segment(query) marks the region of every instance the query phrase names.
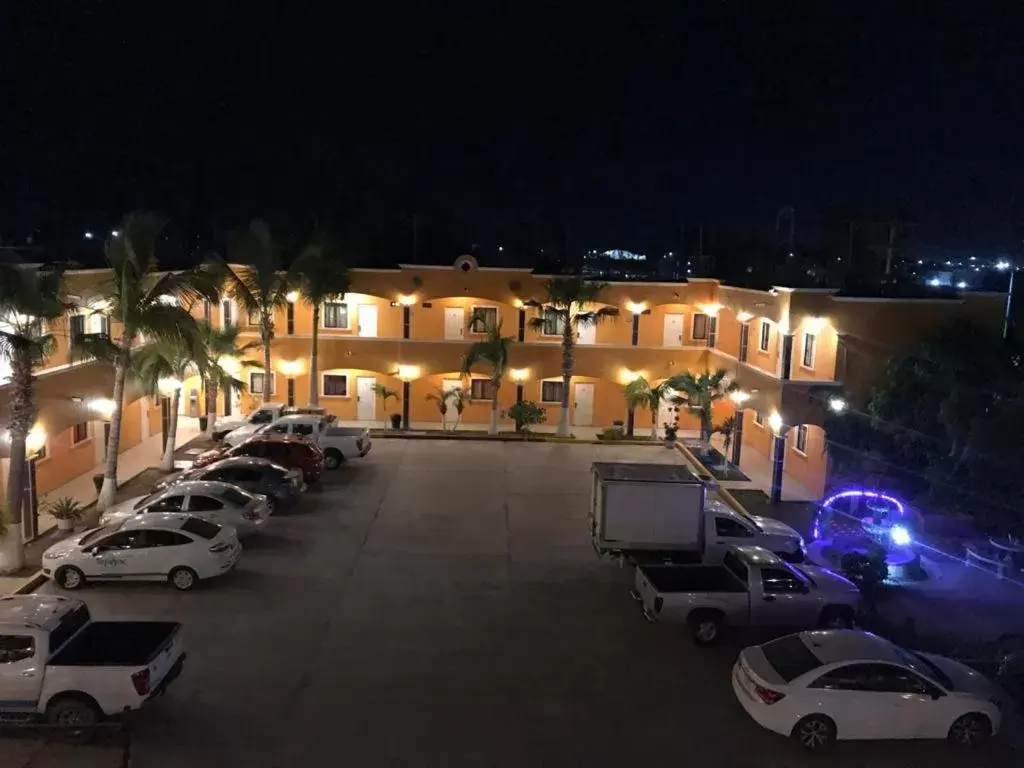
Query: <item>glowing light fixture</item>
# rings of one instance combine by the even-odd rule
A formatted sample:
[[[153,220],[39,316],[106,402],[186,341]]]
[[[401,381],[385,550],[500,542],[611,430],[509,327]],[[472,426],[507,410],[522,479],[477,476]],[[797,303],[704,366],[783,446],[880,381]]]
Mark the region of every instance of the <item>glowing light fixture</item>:
[[[722,305],[717,303],[710,303],[706,304],[703,304],[699,306],[702,312],[710,316],[716,316],[718,312],[722,309]]]
[[[510,370],[510,375],[513,381],[517,383],[521,383],[525,381],[529,378],[529,368],[520,368]]]
[[[115,237],[119,237],[120,233],[118,229],[112,229],[110,233],[112,237],[117,238]]]
[[[778,433],[781,431],[783,424],[782,416],[777,411],[773,411],[768,418],[769,425],[773,432]]]
[[[813,334],[819,333],[824,327],[827,321],[826,318],[818,316],[812,316],[806,318],[803,323],[803,326],[806,331]]]
[[[290,291],[286,294],[286,298],[289,303],[296,303],[299,298],[299,292],[294,290]]]
[[[965,281],[959,281],[957,284],[957,288],[960,289],[965,289],[969,286],[968,285]]]
[[[627,368],[622,368],[619,375],[619,379],[622,384],[628,384],[643,376],[644,372],[642,371],[634,371]]]
[[[894,545],[902,547],[910,545],[912,540],[909,530],[905,526],[899,525],[894,525],[890,528],[889,535],[891,540]]]
[[[217,360],[218,365],[228,374],[237,374],[241,369],[241,364],[237,358],[226,356],[222,356]]]
[[[874,491],[862,490],[856,489],[839,492],[825,499],[821,505],[826,508],[831,506],[835,502],[842,499],[854,497],[861,497],[880,500],[888,503],[892,505],[896,508],[899,518],[904,518],[906,513],[903,504],[897,499],[889,495]]]
[[[829,408],[836,413],[841,413],[847,408],[847,402],[842,397],[831,397],[828,402]]]
[[[26,437],[26,452],[29,454],[36,454],[45,448],[47,436],[45,430],[38,424],[31,428]]]
[[[398,303],[404,306],[411,306],[416,303],[416,295],[408,295],[400,294],[397,299]]]
[[[931,287],[939,287],[940,285],[940,280],[937,278],[932,278],[928,280],[928,285]]]
[[[1011,267],[1011,265],[1008,261],[1002,260],[997,262],[995,266],[997,270],[1003,271]]]
[[[173,306],[178,304],[177,298],[172,295],[166,294],[158,297],[158,302],[165,305],[169,306]]]
[[[646,308],[644,303],[638,303],[630,301],[626,301],[626,307],[629,312],[635,315],[642,314]]]
[[[419,366],[411,365],[398,365],[397,370],[397,377],[404,382],[411,381],[419,377],[420,370]]]
[[[159,391],[165,394],[171,394],[180,389],[182,385],[181,381],[173,377],[165,377],[158,380],[158,387]]]
[[[109,420],[116,408],[114,401],[108,398],[94,398],[87,401],[87,407],[105,420]]]
[[[87,240],[92,240],[94,236],[92,232],[90,231],[85,231],[83,237]]]
[[[294,376],[303,373],[305,370],[305,363],[301,360],[295,360],[279,359],[277,362],[277,370],[286,376]]]
[[[745,311],[739,311],[736,316],[737,321],[743,323],[747,322],[755,316],[751,312]]]
[[[728,395],[738,406],[750,400],[752,396],[751,393],[741,390],[735,390]]]

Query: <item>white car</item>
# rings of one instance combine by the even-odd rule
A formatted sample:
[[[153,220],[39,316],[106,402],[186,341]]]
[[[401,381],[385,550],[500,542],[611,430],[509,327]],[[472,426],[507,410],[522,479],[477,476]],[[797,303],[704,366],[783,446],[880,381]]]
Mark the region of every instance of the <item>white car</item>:
[[[236,528],[240,537],[256,532],[265,524],[271,512],[267,497],[261,494],[252,494],[228,483],[212,481],[185,481],[146,496],[136,497],[110,507],[100,517],[100,525],[106,525],[141,514],[157,512],[185,512],[221,525],[228,525]]]
[[[947,739],[966,746],[975,746],[999,731],[1001,720],[996,687],[975,670],[945,657],[906,650],[874,634],[853,630],[830,630],[795,633],[742,651],[731,675],[734,693],[745,710],[764,728],[795,738],[807,750],[821,749],[835,740],[890,739]]]
[[[43,554],[42,563],[43,572],[63,588],[71,590],[80,588],[89,581],[128,580],[167,581],[181,591],[191,590],[198,580],[215,577],[232,569],[240,557],[241,549],[235,530],[194,516],[180,513],[154,513],[131,517],[114,524],[93,529],[78,537],[72,537],[48,548]]]

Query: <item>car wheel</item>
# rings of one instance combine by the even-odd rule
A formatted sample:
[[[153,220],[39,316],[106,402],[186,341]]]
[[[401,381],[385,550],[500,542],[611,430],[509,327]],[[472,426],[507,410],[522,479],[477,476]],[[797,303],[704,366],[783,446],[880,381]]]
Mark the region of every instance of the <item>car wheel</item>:
[[[722,626],[722,618],[720,614],[705,611],[698,613],[688,618],[693,640],[698,645],[707,646],[715,644],[720,638]]]
[[[326,452],[325,451],[324,464],[327,469],[333,470],[339,468],[342,463],[344,463],[344,457],[338,450],[330,450]]]
[[[86,582],[85,576],[81,570],[73,566],[64,566],[56,572],[55,577],[58,584],[63,588],[69,590],[77,590],[84,586]]]
[[[834,742],[836,737],[836,727],[834,722],[829,718],[822,715],[811,715],[800,720],[794,727],[791,733],[792,737],[805,749],[809,751],[816,751],[826,748]]]
[[[852,612],[845,608],[831,607],[824,610],[821,615],[819,623],[820,628],[827,629],[853,629],[854,623]]]
[[[988,717],[979,713],[971,713],[962,716],[955,721],[950,728],[948,735],[949,740],[962,746],[975,747],[985,742],[992,735],[992,724]]]
[[[174,587],[180,591],[189,591],[194,587],[198,580],[198,576],[195,571],[187,567],[176,567],[169,572],[169,581]]]
[[[47,724],[56,727],[61,737],[68,741],[75,743],[84,743],[90,740],[93,734],[93,730],[101,718],[101,713],[95,702],[84,696],[62,696],[53,700],[48,704],[45,715]]]

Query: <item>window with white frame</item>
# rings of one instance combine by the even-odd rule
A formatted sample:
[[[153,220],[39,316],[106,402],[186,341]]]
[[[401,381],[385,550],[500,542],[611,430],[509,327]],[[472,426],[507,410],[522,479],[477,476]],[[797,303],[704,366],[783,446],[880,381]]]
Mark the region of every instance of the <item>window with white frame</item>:
[[[806,455],[808,431],[807,425],[799,425],[796,430],[795,441],[795,450],[800,453]]]
[[[760,324],[759,345],[759,352],[768,352],[769,348],[771,330],[771,326],[769,320],[761,320]]]
[[[760,427],[764,427],[764,418],[763,413],[759,410],[754,410],[753,415],[754,424]]]
[[[563,334],[565,327],[565,316],[560,312],[551,308],[545,308],[543,311],[544,324],[542,334],[552,336],[559,336]]]
[[[259,372],[253,371],[249,373],[249,385],[250,393],[254,395],[275,394],[275,378],[272,373],[269,377],[263,372]],[[269,392],[265,391],[265,383],[268,378],[270,383]]]
[[[349,316],[349,312],[347,303],[339,302],[325,302],[322,309],[323,326],[327,328],[348,330],[350,321]]]
[[[814,368],[816,349],[816,335],[811,333],[804,333],[803,338],[803,346],[802,363],[803,367],[810,369]]]
[[[488,379],[476,378],[471,380],[471,389],[470,398],[473,400],[492,400],[493,389],[492,382]]]
[[[347,396],[347,375],[337,374],[323,374],[323,395],[329,397],[343,397]]]
[[[235,324],[234,307],[233,301],[229,299],[225,299],[220,302],[221,318],[221,327],[226,328]]]
[[[701,313],[694,313],[692,325],[692,338],[695,340],[704,340],[708,339],[709,327],[709,318],[707,314]]]
[[[541,401],[547,403],[561,403],[564,389],[564,382],[559,380],[557,381],[542,381],[541,386]]]
[[[485,333],[487,329],[496,327],[498,322],[498,311],[496,307],[472,307],[472,311],[470,317],[470,331],[476,333]]]
[[[73,430],[72,444],[76,445],[85,441],[89,438],[89,426],[88,422],[82,422],[74,425]]]

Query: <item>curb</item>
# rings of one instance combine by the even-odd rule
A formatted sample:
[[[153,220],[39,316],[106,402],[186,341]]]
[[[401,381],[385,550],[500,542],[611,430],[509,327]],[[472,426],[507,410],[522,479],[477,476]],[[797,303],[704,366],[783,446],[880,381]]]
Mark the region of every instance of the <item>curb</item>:
[[[748,518],[753,517],[745,507],[725,488],[718,484],[716,490],[719,496],[738,513]],[[675,447],[705,475],[715,478],[708,468],[687,448],[681,443],[677,442]]]
[[[543,437],[535,435],[528,437],[509,435],[463,434],[453,434],[449,435],[404,433],[371,434],[372,439],[444,440],[469,441],[492,441],[522,443],[545,443],[587,445],[614,445],[663,447],[661,442],[646,441],[638,440],[634,441],[618,440],[614,441],[582,439],[567,437]]]
[[[33,592],[49,580],[43,573],[42,570],[39,570],[23,584],[11,592],[10,595],[20,595],[29,594]]]

